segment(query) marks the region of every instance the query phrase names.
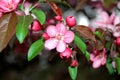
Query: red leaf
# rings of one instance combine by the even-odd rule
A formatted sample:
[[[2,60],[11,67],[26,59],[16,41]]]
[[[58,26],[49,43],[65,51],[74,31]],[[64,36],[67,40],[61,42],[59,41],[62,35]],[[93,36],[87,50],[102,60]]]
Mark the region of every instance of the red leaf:
[[[47,1],[53,10],[56,14],[57,15],[62,16],[62,11],[55,3]]]
[[[3,36],[0,36],[0,52],[6,47],[10,39],[11,39],[15,32],[15,29],[17,21],[17,17],[15,13],[10,13],[3,15],[0,19],[0,34]]]

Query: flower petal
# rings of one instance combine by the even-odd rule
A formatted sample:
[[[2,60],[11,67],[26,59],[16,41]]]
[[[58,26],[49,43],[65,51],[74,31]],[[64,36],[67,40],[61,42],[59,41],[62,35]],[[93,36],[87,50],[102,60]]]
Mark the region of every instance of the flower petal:
[[[115,18],[115,13],[113,12],[110,17],[109,24],[112,24],[114,22]]]
[[[58,52],[63,52],[66,48],[66,43],[63,41],[59,41],[59,42],[56,48]]]
[[[98,60],[94,61],[92,66],[94,67],[92,68],[99,68],[101,65],[101,60]]]
[[[46,31],[49,36],[51,37],[55,37],[57,33],[57,30],[55,26],[51,25],[49,26],[48,26]]]
[[[108,16],[107,12],[102,12],[102,16],[103,22],[108,23],[109,21],[109,14]]]
[[[120,23],[120,17],[118,16],[116,16],[114,21],[114,25],[116,25]]]
[[[56,26],[58,33],[65,34],[67,30],[66,29],[66,28],[63,23],[58,23]]]
[[[59,41],[55,38],[51,38],[47,40],[46,40],[44,45],[45,47],[46,48],[50,50],[55,48],[57,46],[58,42]]]
[[[71,31],[67,31],[64,36],[64,41],[67,43],[71,43],[74,39],[74,33]]]

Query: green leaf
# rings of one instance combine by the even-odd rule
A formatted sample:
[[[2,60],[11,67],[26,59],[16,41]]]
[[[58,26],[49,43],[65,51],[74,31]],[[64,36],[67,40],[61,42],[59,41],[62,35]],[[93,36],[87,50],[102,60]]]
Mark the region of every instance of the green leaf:
[[[18,16],[18,23],[16,29],[16,36],[20,43],[22,43],[27,35],[28,31],[28,28],[30,24],[31,24],[33,20],[32,16],[28,15],[26,16]]]
[[[70,75],[72,79],[72,80],[76,80],[77,74],[77,67],[73,67],[69,66],[68,69]]]
[[[86,52],[86,44],[81,40],[79,36],[75,35],[74,41],[77,46],[82,52],[84,55]]]
[[[33,13],[37,18],[42,25],[45,23],[46,17],[45,13],[41,10],[35,9],[35,7],[32,11]]]
[[[1,34],[0,39],[0,52],[6,47],[12,37],[15,33],[15,30],[17,22],[17,17],[15,13],[14,12],[12,13],[5,14],[1,17],[0,18],[0,36]]]
[[[114,69],[112,65],[111,60],[109,57],[107,60],[106,66],[110,74],[113,74],[114,73]]]
[[[42,39],[41,37],[41,39],[34,42],[30,47],[29,51],[28,52],[28,57],[27,55],[28,61],[29,61],[36,57],[44,47],[43,37]]]
[[[118,74],[120,74],[120,58],[118,57],[115,58],[115,59],[117,71],[118,71]]]
[[[90,59],[90,53],[86,51],[85,56],[89,62]]]
[[[94,34],[101,40],[102,40],[102,36],[103,37],[101,33],[99,31],[95,31]]]

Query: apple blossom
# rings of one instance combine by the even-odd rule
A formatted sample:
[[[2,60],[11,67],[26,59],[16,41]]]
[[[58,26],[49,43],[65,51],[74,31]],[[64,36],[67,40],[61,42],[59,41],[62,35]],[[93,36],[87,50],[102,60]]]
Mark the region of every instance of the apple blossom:
[[[109,17],[109,14],[107,12],[103,11],[100,12],[101,19],[97,21],[94,21],[95,24],[101,28],[105,29],[105,28],[113,30],[115,27],[116,26],[120,23],[120,17],[116,15],[115,15],[114,11]]]
[[[59,23],[55,26],[53,25],[49,25],[47,28],[46,33],[51,37],[49,39],[45,41],[45,48],[49,49],[50,50],[54,49],[55,47],[58,52],[63,52],[66,48],[66,43],[71,43],[73,41],[74,37],[74,33],[71,31],[67,30],[67,29],[63,23]]]
[[[106,49],[104,47],[101,53],[101,51],[94,50],[93,53],[90,54],[90,59],[93,63],[93,66],[92,64],[93,68],[98,68],[102,65],[105,65],[107,56],[106,53]]]
[[[7,13],[5,12],[10,12],[16,9],[20,1],[21,0],[1,0],[0,3],[0,12]]]
[[[31,27],[33,31],[40,31],[42,27],[41,26],[43,25],[40,24],[38,20],[34,20]]]
[[[72,50],[70,48],[66,48],[63,52],[60,53],[60,57],[63,58],[63,57],[67,58],[71,57],[72,53]]]
[[[69,27],[72,27],[76,25],[76,20],[74,16],[70,16],[66,17],[66,22]]]

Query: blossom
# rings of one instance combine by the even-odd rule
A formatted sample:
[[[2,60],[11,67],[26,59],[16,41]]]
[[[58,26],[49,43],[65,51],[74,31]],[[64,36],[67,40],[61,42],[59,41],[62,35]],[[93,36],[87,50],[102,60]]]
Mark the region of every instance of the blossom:
[[[74,37],[74,33],[72,31],[68,30],[67,29],[63,23],[58,23],[56,26],[52,25],[48,26],[46,32],[48,35],[49,36],[51,37],[49,39],[45,41],[45,47],[50,50],[54,49],[55,47],[58,52],[63,52],[66,48],[66,43],[71,43],[73,41]]]
[[[0,12],[7,13],[5,12],[10,12],[16,9],[20,1],[21,0],[0,0]]]
[[[116,19],[115,21],[116,17],[115,19],[115,13],[113,13],[109,16],[107,12],[103,11],[99,11],[100,15],[100,19],[95,21],[94,22],[95,25],[101,28],[106,29],[107,28],[108,29],[112,29],[113,31],[114,26],[118,23]]]
[[[98,51],[94,50],[94,52],[90,54],[90,60],[94,63],[92,64],[93,68],[98,68],[102,65],[105,65],[107,56],[106,57],[106,52],[105,47],[102,51]]]
[[[60,53],[60,57],[63,58],[64,57],[68,58],[71,57],[72,53],[72,50],[70,48],[66,48],[63,52]]]

